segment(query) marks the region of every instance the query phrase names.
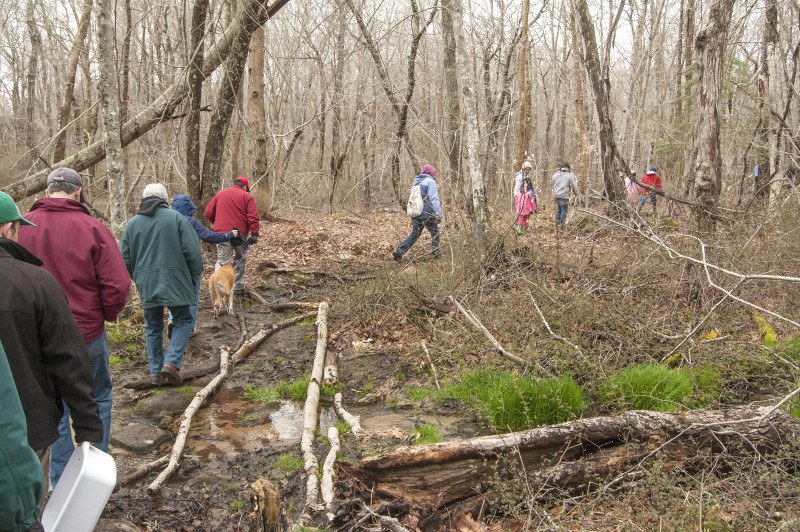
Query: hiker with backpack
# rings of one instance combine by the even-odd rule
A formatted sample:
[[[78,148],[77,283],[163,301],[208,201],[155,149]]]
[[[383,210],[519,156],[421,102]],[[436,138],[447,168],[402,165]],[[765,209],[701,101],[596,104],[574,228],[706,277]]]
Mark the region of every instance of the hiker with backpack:
[[[432,165],[426,163],[422,169],[421,174],[415,178],[410,193],[407,208],[407,213],[412,219],[412,232],[397,248],[392,251],[392,258],[396,261],[400,261],[402,257],[414,244],[422,233],[423,228],[427,228],[431,235],[432,241],[432,257],[438,259],[442,257],[439,247],[439,232],[438,225],[442,215],[437,186],[434,176],[436,171]]]
[[[530,177],[527,176],[523,179],[520,190],[515,195],[515,205],[517,217],[517,223],[515,228],[518,235],[525,235],[529,226],[529,218],[532,213],[538,213],[536,201],[536,196],[533,189]]]

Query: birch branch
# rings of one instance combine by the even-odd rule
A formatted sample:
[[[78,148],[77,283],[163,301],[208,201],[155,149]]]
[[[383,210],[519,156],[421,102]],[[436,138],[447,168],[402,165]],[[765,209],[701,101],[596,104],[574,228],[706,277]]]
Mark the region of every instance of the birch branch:
[[[158,459],[142,466],[133,472],[120,479],[120,486],[124,486],[143,477],[152,471],[166,465],[169,461],[169,455],[165,455]]]
[[[534,305],[536,310],[540,316],[547,329],[550,333],[555,339],[572,347],[580,354],[583,354],[582,350],[576,345],[570,342],[564,338],[554,333],[539,307],[534,297],[529,289],[526,289]]]
[[[465,309],[452,295],[450,297],[457,309],[463,314],[470,323],[484,334],[490,342],[501,355],[511,361],[524,365],[528,365],[528,362],[519,357],[508,352],[502,346],[496,339],[472,312]]]
[[[330,450],[323,465],[323,474],[320,487],[322,499],[325,506],[326,515],[329,522],[334,519],[333,507],[334,491],[333,487],[334,467],[337,455],[340,449],[339,435],[337,427],[330,427],[328,430],[328,438],[330,445]]]
[[[423,341],[422,346],[432,370],[434,376],[435,384],[438,390],[442,390],[439,382],[438,377],[437,371],[435,366],[433,363],[426,345]]]
[[[343,397],[342,393],[336,393],[334,399],[334,409],[338,417],[350,425],[350,429],[357,438],[363,437],[363,430],[360,424],[360,416],[355,416],[343,408]]]
[[[161,488],[163,484],[178,467],[180,459],[191,424],[193,416],[206,400],[208,396],[216,390],[219,385],[228,375],[230,351],[227,346],[222,346],[220,349],[221,360],[220,365],[220,373],[205,387],[196,394],[194,399],[184,413],[182,422],[172,451],[170,455],[169,464],[165,470],[148,486],[147,490],[150,495],[156,494]]]

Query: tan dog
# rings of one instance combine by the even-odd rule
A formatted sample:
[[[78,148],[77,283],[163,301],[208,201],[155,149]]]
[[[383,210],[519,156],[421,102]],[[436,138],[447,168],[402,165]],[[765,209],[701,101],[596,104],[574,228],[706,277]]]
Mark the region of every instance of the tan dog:
[[[214,311],[214,317],[218,317],[218,312],[223,309],[223,304],[226,298],[228,299],[227,314],[233,314],[233,304],[235,277],[233,265],[224,265],[214,272],[209,279],[209,290]]]

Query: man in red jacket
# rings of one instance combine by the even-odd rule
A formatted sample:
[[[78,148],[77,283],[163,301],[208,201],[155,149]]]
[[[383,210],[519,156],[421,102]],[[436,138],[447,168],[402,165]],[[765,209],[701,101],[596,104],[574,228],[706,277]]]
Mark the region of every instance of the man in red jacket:
[[[661,179],[656,172],[656,168],[650,168],[648,172],[642,177],[641,183],[652,187],[658,190],[662,189]],[[644,189],[645,195],[639,201],[637,208],[637,215],[643,206],[649,201],[652,202],[654,218],[656,214],[656,207],[657,195],[651,191]]]
[[[253,197],[249,192],[249,181],[243,177],[237,177],[231,187],[221,190],[210,201],[205,211],[205,217],[213,224],[214,232],[230,232],[236,227],[239,231],[241,236],[230,241],[217,244],[218,259],[215,266],[215,270],[224,265],[233,264],[235,272],[235,281],[234,292],[240,297],[244,294],[245,288],[244,283],[245,263],[244,256],[249,246],[257,242],[259,230],[259,217],[257,207]]]
[[[19,233],[19,243],[43,261],[43,268],[54,276],[66,294],[73,315],[78,324],[91,361],[94,384],[94,398],[98,404],[103,427],[103,440],[95,446],[108,453],[109,434],[112,402],[112,385],[108,367],[109,353],[108,341],[104,326],[104,321],[115,321],[120,311],[124,308],[130,287],[130,279],[118,246],[110,231],[103,223],[92,217],[83,204],[82,179],[78,173],[68,168],[58,168],[50,173],[47,179],[46,197],[34,203],[27,217],[37,228],[22,227]],[[74,449],[69,422],[70,412],[66,404],[59,428],[59,439],[52,445],[50,475],[52,486],[56,485]]]

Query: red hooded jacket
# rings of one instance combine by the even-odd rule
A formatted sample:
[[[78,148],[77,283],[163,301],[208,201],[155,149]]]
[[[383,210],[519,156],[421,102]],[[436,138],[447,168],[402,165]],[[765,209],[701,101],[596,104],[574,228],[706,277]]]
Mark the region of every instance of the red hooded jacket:
[[[130,288],[131,281],[116,241],[108,228],[100,221],[92,217],[87,209],[80,203],[70,199],[60,198],[45,198],[35,202],[26,218],[37,226],[21,226],[19,233],[19,243],[43,261],[43,267],[56,278],[67,296],[70,308],[78,324],[85,343],[97,340],[104,331],[104,321],[114,321],[125,305]]]
[[[241,187],[234,185],[217,193],[210,201],[205,211],[205,217],[213,224],[214,232],[230,232],[235,226],[243,236],[248,234],[259,235],[259,216],[254,197]]]
[[[644,184],[657,189],[662,189],[662,184],[660,178],[656,172],[647,172],[642,178],[641,182]],[[645,189],[644,192],[647,193],[652,193]]]

